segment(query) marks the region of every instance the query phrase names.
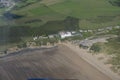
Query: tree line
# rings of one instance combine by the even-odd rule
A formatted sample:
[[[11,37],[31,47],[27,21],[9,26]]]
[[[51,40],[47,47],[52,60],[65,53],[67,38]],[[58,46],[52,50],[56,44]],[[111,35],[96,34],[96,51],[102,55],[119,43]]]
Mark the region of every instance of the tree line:
[[[4,43],[2,42],[6,43],[9,42],[7,43],[11,42],[10,43],[18,42],[22,40],[21,38],[24,37],[40,36],[44,35],[55,34],[56,34],[60,31],[66,31],[79,30],[79,19],[72,17],[68,16],[67,18],[66,16],[66,19],[58,21],[49,21],[43,25],[38,27],[39,26],[34,27],[26,26],[6,26],[0,27],[0,37],[1,35],[0,39],[0,43]]]
[[[120,0],[110,0],[109,2],[114,6],[119,6],[120,8]]]

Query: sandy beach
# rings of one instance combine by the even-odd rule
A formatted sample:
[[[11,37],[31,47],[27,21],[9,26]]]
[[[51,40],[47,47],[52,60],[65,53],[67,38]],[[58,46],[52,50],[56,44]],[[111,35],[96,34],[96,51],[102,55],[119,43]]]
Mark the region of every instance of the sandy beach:
[[[41,49],[25,52],[24,51],[14,55],[5,57],[4,58],[0,58],[0,80],[26,80],[29,78],[48,78],[61,79],[65,80],[67,79],[84,80],[113,80],[109,76],[103,73],[94,67],[86,61],[81,58],[73,49],[75,49],[76,48],[71,49],[69,45],[69,48],[67,45],[59,44],[58,47],[53,47],[55,48],[41,50]]]
[[[100,55],[94,55],[87,50],[80,48],[78,48],[80,47],[69,42],[66,43],[61,43],[64,45],[68,47],[81,57],[81,58],[96,68],[100,71],[108,76],[113,80],[120,80],[120,76],[116,73],[111,70],[109,65],[107,65],[103,62],[106,62],[104,61],[105,60],[101,61],[97,58],[102,57]],[[105,58],[105,55],[104,54],[100,54],[103,55],[102,58],[104,56]],[[106,58],[107,60],[107,57]]]

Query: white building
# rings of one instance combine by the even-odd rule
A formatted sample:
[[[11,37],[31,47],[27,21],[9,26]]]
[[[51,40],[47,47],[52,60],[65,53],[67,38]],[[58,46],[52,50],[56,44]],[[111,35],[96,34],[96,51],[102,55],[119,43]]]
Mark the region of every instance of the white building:
[[[33,40],[37,40],[38,39],[37,35],[36,37],[33,37]]]
[[[111,25],[110,27],[106,27],[107,30],[112,30],[113,28]]]
[[[48,37],[50,38],[54,38],[54,35],[49,35]]]
[[[113,28],[120,29],[120,26],[116,26]]]
[[[63,39],[67,37],[71,37],[72,35],[72,33],[70,32],[59,32],[60,37]]]
[[[88,30],[88,32],[93,32],[93,30]]]
[[[83,31],[84,30],[80,30],[78,31],[82,33]]]

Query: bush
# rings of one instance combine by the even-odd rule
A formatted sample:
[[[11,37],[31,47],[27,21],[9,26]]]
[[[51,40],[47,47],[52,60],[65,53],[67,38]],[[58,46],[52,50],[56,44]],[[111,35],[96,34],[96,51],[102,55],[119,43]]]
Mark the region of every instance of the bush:
[[[100,45],[96,44],[93,44],[90,49],[91,50],[94,52],[100,52],[101,48]]]
[[[27,46],[25,42],[22,43],[17,45],[18,48],[26,48]]]

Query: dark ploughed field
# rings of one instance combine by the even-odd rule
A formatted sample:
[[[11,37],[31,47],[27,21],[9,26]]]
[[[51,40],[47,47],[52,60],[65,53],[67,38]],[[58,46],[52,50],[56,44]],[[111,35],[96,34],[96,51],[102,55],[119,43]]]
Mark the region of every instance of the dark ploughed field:
[[[58,45],[60,46],[49,49],[39,50],[25,52],[21,52],[18,54],[14,54],[16,55],[9,56],[2,58],[0,58],[0,80],[27,80],[29,78],[41,78],[45,77],[49,78],[66,79],[86,80],[111,80],[111,79],[102,73],[92,66],[82,59],[74,52],[67,47],[63,45]]]

